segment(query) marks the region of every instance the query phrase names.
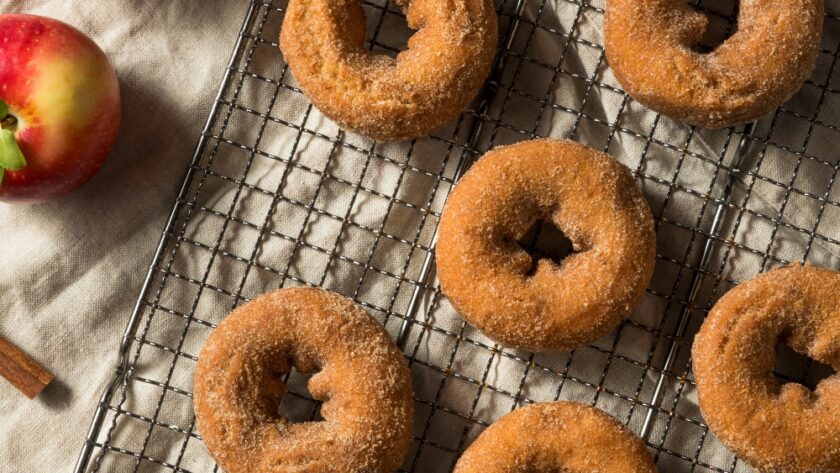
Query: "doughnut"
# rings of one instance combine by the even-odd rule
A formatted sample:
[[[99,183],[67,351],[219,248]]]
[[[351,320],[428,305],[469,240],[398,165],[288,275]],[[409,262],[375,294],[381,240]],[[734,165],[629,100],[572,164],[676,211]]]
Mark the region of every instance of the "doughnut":
[[[489,73],[497,45],[498,20],[491,0],[458,0],[443,2],[432,0],[396,0],[406,15],[408,26],[416,31],[408,42],[408,49],[399,53],[396,58],[365,49],[365,18],[361,0],[290,0],[283,22],[280,40],[283,55],[301,89],[320,111],[343,127],[377,139],[407,139],[426,135],[457,117],[477,95]]]
[[[814,69],[819,50],[824,12],[823,0],[740,0],[736,32],[713,51],[706,54],[697,52],[695,48],[701,41],[708,26],[708,18],[683,0],[608,0],[604,20],[605,48],[608,62],[621,86],[637,101],[654,110],[691,124],[714,128],[722,128],[755,120],[773,111],[796,92]]]
[[[413,398],[409,371],[403,356],[380,324],[349,299],[320,289],[295,288],[277,290],[254,300],[233,311],[213,332],[201,351],[196,368],[194,402],[196,417],[203,441],[222,469],[228,473],[274,472],[393,473],[399,467],[410,442],[413,419]],[[308,387],[313,397],[324,402],[321,411],[323,421],[292,423],[278,414],[278,403],[286,388],[282,379],[293,367],[303,374],[318,371],[310,380]]]
[[[571,402],[551,402],[531,405],[514,411],[498,420],[483,432],[464,453],[457,463],[453,473],[519,473],[542,472],[584,473],[601,472],[640,473],[655,473],[657,470],[643,442],[624,426],[596,408]]]
[[[813,391],[797,383],[781,384],[773,375],[778,345],[783,343],[800,353],[840,371],[840,273],[810,266],[793,265],[763,274],[732,289],[715,304],[696,337],[692,349],[694,373],[701,411],[710,428],[727,447],[753,467],[765,473],[821,473],[840,472],[840,375],[835,374],[821,381]]]
[[[493,339],[507,346],[535,351],[559,351],[572,349],[597,339],[609,332],[638,305],[651,278],[655,259],[655,234],[650,208],[625,167],[605,154],[573,142],[542,139],[496,148],[481,158],[456,185],[444,208],[439,227],[436,260],[441,288],[454,307],[467,321]],[[536,222],[550,220],[572,243],[574,251],[558,264],[547,257],[535,261],[518,243]]]

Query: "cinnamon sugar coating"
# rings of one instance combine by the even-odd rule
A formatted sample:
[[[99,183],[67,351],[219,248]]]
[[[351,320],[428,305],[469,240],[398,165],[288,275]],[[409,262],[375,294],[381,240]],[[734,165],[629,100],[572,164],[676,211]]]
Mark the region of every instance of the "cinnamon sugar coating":
[[[444,2],[427,0],[400,0],[396,2],[405,11],[409,28],[417,30],[408,43],[408,49],[393,58],[365,49],[365,20],[361,0],[291,0],[283,22],[280,42],[284,57],[300,86],[316,107],[344,127],[378,139],[405,139],[423,136],[453,119],[475,98],[488,74],[497,47],[498,33],[497,17],[491,0],[456,0]]]
[[[606,56],[616,77],[626,91],[639,102],[656,111],[692,124],[713,128],[720,128],[755,120],[773,111],[797,91],[813,71],[819,50],[824,11],[823,0],[741,0],[736,33],[708,55],[693,51],[692,47],[700,42],[708,25],[708,18],[683,0],[608,0],[604,20]]]
[[[541,473],[552,472],[575,473],[611,472],[632,473],[657,473],[656,468],[643,442],[625,427],[598,409],[580,404],[568,402],[553,402],[526,406],[506,415],[486,429],[465,452],[456,465],[453,473]]]
[[[345,297],[319,289],[296,288],[279,290],[263,296],[233,311],[213,332],[201,351],[195,374],[195,412],[203,440],[217,462],[228,473],[393,473],[398,468],[409,445],[413,419],[412,391],[409,372],[403,356],[380,325],[361,308]],[[302,373],[318,372],[309,380],[309,390],[314,398],[325,401],[321,411],[324,421],[291,423],[278,414],[278,401],[285,389],[282,378],[293,366]]]
[[[457,184],[445,206],[440,225],[436,259],[441,287],[457,311],[473,325],[495,340],[508,346],[536,351],[558,351],[572,349],[607,334],[638,305],[652,276],[655,256],[655,236],[652,216],[648,205],[627,169],[608,155],[570,141],[535,140],[494,149],[479,160]],[[518,243],[535,222],[549,220],[571,240],[575,251],[558,264],[547,258],[540,259],[533,271],[532,258]]]
[[[840,370],[840,273],[808,266],[794,265],[765,273],[734,288],[716,303],[695,339],[693,347],[693,366],[702,414],[712,430],[726,446],[752,466],[765,473],[823,473],[840,472],[840,375],[835,374],[821,381],[813,391],[797,383],[781,384],[773,375],[778,344],[785,343],[798,352]]]

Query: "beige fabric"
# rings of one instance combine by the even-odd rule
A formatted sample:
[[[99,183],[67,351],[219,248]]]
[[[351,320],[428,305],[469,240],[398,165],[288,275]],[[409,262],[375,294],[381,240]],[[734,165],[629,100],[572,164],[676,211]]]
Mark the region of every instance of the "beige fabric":
[[[32,1],[7,2],[7,10],[40,12],[68,20],[91,34],[113,58],[123,84],[125,121],[115,155],[91,184],[69,197],[50,204],[28,207],[0,206],[0,332],[55,372],[59,380],[37,401],[29,401],[0,381],[0,464],[14,471],[68,471],[75,461],[101,390],[111,376],[119,340],[229,55],[246,1]],[[686,293],[691,271],[677,278],[678,266],[661,261],[683,261],[692,233],[678,226],[694,227],[708,192],[719,195],[724,180],[711,163],[621,131],[612,140],[608,152],[635,170],[645,148],[648,156],[639,171],[649,176],[642,185],[656,215],[671,221],[660,225],[659,252],[662,256],[652,287],[658,294]],[[638,431],[646,410],[614,395],[596,394],[592,386],[600,382],[613,393],[649,401],[656,375],[614,358],[606,381],[601,378],[609,350],[628,360],[645,361],[653,338],[649,332],[628,325],[616,342],[614,334],[573,355],[536,355],[534,362],[579,380],[566,383],[562,398],[595,403]],[[487,384],[516,393],[527,363],[495,354],[488,364],[489,350],[440,334],[413,332],[407,347],[432,366],[446,366],[454,343],[462,343],[452,369]],[[571,109],[579,107],[590,86],[585,80],[602,59],[597,49],[578,41],[568,48],[563,63],[564,72],[552,83],[552,70],[524,64],[513,88]],[[770,220],[746,213],[732,240],[755,251],[735,248],[721,271],[737,282],[761,271],[761,252],[769,250],[783,259],[798,260],[810,235],[783,226],[774,234]],[[514,407],[510,397],[491,390],[473,407],[477,386],[462,379],[451,379],[440,393],[440,404],[488,423]],[[577,116],[560,109],[541,110],[541,104],[513,93],[500,121],[530,132],[537,114],[543,113],[539,135],[568,138]],[[689,128],[662,116],[653,133],[658,140],[706,156],[717,156],[724,145],[725,132],[697,130],[689,141]],[[816,126],[812,141],[803,144],[802,119],[782,117],[770,139],[828,161],[837,159],[828,130]],[[835,205],[822,210],[818,200],[792,196],[782,219],[809,231],[820,212],[825,223],[819,227],[820,234],[840,241],[840,212]],[[746,176],[737,186],[735,203],[776,219],[785,193],[782,187]],[[564,46],[563,37],[539,28],[527,46],[527,57],[556,66]],[[621,107],[623,95],[597,86],[586,98],[586,114],[611,123]],[[795,169],[796,155],[771,145],[758,172],[788,185]],[[580,7],[574,1],[550,0],[538,18],[541,25],[568,32]],[[663,443],[667,449],[693,458],[700,433],[696,425],[677,420]],[[557,391],[557,375],[531,368],[522,394],[533,400],[551,400]],[[430,422],[429,438],[455,449],[464,421],[443,412]],[[649,296],[633,318],[637,324],[654,327],[664,310],[673,321],[681,308],[677,303],[667,308],[663,297]],[[794,185],[818,196],[827,192],[827,168],[806,160]],[[648,135],[656,115],[628,100],[618,126]],[[352,219],[374,229],[382,224],[383,200],[362,193]],[[374,160],[365,184],[393,192],[399,168]],[[321,165],[329,153],[329,142],[304,135],[297,160]],[[417,396],[430,401],[438,396],[439,373],[414,365]],[[603,149],[609,129],[583,117],[573,138]],[[600,12],[585,7],[575,37],[601,44]],[[259,159],[248,180],[269,190],[278,184],[279,166]],[[726,469],[732,457],[711,435],[706,438],[699,460]],[[809,258],[819,265],[838,267],[838,245],[816,239]],[[430,325],[457,333],[462,322],[444,301],[432,311]],[[288,155],[292,134],[277,125],[260,146],[280,156]],[[347,265],[351,274],[335,270],[325,282],[326,287],[352,293],[359,269]],[[434,455],[426,446],[417,471],[446,471],[453,459],[449,454]],[[358,180],[358,155],[339,149],[333,171]],[[819,90],[808,86],[788,106],[806,116],[813,115]],[[151,349],[141,355],[140,375],[162,380],[166,355],[156,362]],[[317,282],[323,255],[311,252],[312,260],[294,261],[294,273]],[[218,234],[218,220],[205,215],[189,223],[197,241]],[[240,215],[254,222],[264,215],[266,200],[252,194],[244,198]],[[321,234],[310,224],[306,241],[328,247],[337,240],[335,221]],[[276,284],[278,278],[268,273],[250,278],[244,294],[248,298]],[[290,179],[285,195],[305,200],[311,197],[313,181]],[[211,463],[198,445],[183,464],[192,471],[209,471]],[[307,103],[300,95],[286,94],[281,113],[296,119]],[[693,390],[685,388],[677,414],[699,420]],[[202,205],[224,208],[232,194],[230,187],[202,195]],[[831,93],[819,119],[835,127],[840,125],[840,108]],[[219,286],[234,287],[241,267],[218,264]],[[306,126],[336,137],[335,126],[314,111]],[[376,264],[398,273],[407,255],[396,252],[383,256]],[[183,274],[201,275],[205,262],[183,258],[175,263]],[[398,161],[405,156],[406,144],[384,144],[376,150]],[[523,140],[526,136],[500,127],[493,145]],[[346,195],[325,193],[321,207],[344,209]],[[661,471],[687,471],[685,464],[666,454],[660,460]],[[257,87],[245,87],[240,103],[266,104]],[[344,253],[363,260],[369,253],[349,235]],[[124,425],[114,433],[114,445],[141,437]],[[295,215],[284,205],[274,218],[293,231]],[[247,257],[252,246],[230,238],[225,249]],[[189,404],[161,417],[177,417],[184,428],[189,425]],[[188,311],[191,298],[171,284],[168,291]],[[393,288],[365,288],[361,297],[383,298]],[[245,122],[232,122],[230,136],[244,136],[251,132]],[[662,415],[650,440],[658,444],[669,419]],[[147,413],[141,392],[134,392],[129,408]],[[513,50],[522,51],[531,28],[523,25]],[[166,459],[179,445],[161,444],[152,453]],[[823,56],[813,80],[825,81],[828,63]],[[465,336],[491,346],[491,341],[468,326]],[[276,239],[260,257],[285,251]],[[669,383],[664,406],[670,410],[676,383]],[[184,351],[197,354],[201,339],[190,340]],[[189,389],[189,374],[177,373],[178,385]],[[618,87],[608,68],[599,81]],[[179,325],[159,335],[177,341]],[[709,281],[696,304],[709,304]],[[529,2],[527,17],[536,18],[539,2]],[[364,149],[369,145],[363,138],[345,136]],[[828,198],[840,200],[840,186],[833,186]],[[493,119],[500,115],[498,99],[488,113]],[[508,64],[506,84],[518,61],[513,57]],[[721,253],[716,253],[710,268],[719,271]],[[756,133],[764,137],[770,120],[764,120]],[[686,351],[681,351],[677,372],[685,367]],[[734,218],[728,219],[723,231],[728,238]],[[679,189],[668,188],[677,170]],[[222,317],[225,308],[216,306],[213,317]],[[266,75],[279,73],[265,61]],[[388,328],[394,333],[399,322],[392,318]],[[417,188],[430,184],[417,175]],[[692,265],[701,241],[694,241]],[[469,426],[469,440],[481,430]],[[734,144],[730,144],[726,162],[730,162]],[[662,340],[655,363],[661,363]],[[418,149],[440,149],[420,143]],[[702,223],[710,222],[711,206]],[[440,211],[440,197],[431,206]],[[402,291],[396,305],[406,302]]]
[[[115,153],[89,185],[66,198],[45,205],[29,206],[0,205],[0,332],[54,372],[58,380],[37,400],[30,401],[0,379],[0,470],[11,472],[69,471],[76,460],[100,392],[111,375],[118,343],[195,143],[207,115],[247,4],[239,1],[144,1],[122,0],[96,1],[13,1],[1,5],[3,12],[27,12],[51,16],[71,23],[91,35],[112,59],[121,80],[124,120]]]

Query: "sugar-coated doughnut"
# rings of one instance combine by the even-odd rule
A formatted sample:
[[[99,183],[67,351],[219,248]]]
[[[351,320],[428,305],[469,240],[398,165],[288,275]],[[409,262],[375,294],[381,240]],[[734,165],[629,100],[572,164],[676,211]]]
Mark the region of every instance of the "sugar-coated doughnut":
[[[608,0],[604,20],[606,54],[612,70],[624,89],[635,99],[654,110],[692,124],[715,128],[724,127],[755,120],[774,110],[797,91],[814,69],[821,39],[824,9],[823,0],[740,0],[736,32],[712,52],[704,54],[692,49],[701,41],[709,21],[704,14],[690,6],[687,0]]]
[[[269,473],[327,472],[342,473],[392,473],[398,468],[409,445],[413,419],[412,391],[409,372],[403,356],[379,323],[349,299],[320,289],[296,288],[278,290],[246,304],[232,312],[213,332],[200,353],[195,375],[195,413],[203,440],[214,458],[227,473]],[[324,401],[321,411],[324,421],[291,423],[278,414],[278,401],[286,389],[282,378],[293,367],[304,374],[319,371],[309,380],[309,390],[314,398]]]
[[[603,336],[629,315],[640,301],[651,278],[655,259],[655,234],[650,208],[625,167],[607,155],[574,142],[543,139],[497,148],[483,156],[457,184],[445,206],[440,224],[436,260],[442,290],[463,317],[494,340],[509,346],[537,351],[556,351],[572,349]],[[517,243],[536,222],[549,220],[570,239],[575,251],[558,264],[546,257],[534,263],[531,256]]]
[[[455,0],[444,2],[429,0],[397,0],[397,4],[405,11],[409,28],[417,30],[408,43],[408,48],[394,58],[365,49],[365,20],[361,0],[291,0],[284,18],[280,40],[282,52],[297,82],[316,107],[344,127],[378,139],[405,139],[426,135],[453,119],[475,98],[488,74],[496,50],[498,33],[497,17],[491,0]]]
[[[840,371],[840,273],[808,266],[794,265],[765,273],[734,288],[717,302],[706,319],[693,344],[693,367],[702,413],[710,428],[727,447],[752,466],[765,473],[823,473],[840,472],[840,375],[835,374],[821,381],[813,391],[797,383],[781,384],[773,375],[778,344],[785,343],[796,351]]]
[[[625,427],[603,412],[593,407],[569,402],[552,402],[532,405],[518,409],[496,421],[479,436],[460,458],[453,473],[522,473],[539,472],[590,473],[594,472],[653,473],[657,470],[643,442]]]

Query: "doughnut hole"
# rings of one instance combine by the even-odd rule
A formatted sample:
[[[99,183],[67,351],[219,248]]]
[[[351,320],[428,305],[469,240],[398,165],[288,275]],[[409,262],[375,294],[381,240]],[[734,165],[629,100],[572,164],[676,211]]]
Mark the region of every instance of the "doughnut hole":
[[[313,383],[317,382],[320,371],[313,373],[302,373],[296,369],[292,369],[290,373],[278,372],[268,381],[269,385],[279,383],[283,390],[275,391],[274,401],[277,406],[277,413],[282,422],[289,423],[318,422],[323,421],[322,410],[323,405],[329,398],[328,392],[312,388]],[[273,387],[269,387],[269,391],[273,391]]]
[[[395,58],[399,53],[408,49],[409,40],[418,30],[409,26],[404,9],[401,5],[399,13],[388,8],[369,7],[365,4],[366,27],[367,39],[371,45],[371,50]]]
[[[539,220],[534,222],[528,231],[520,238],[516,239],[516,243],[531,259],[531,265],[526,274],[529,278],[535,274],[541,261],[546,260],[559,266],[565,258],[576,252],[572,241],[550,220]]]
[[[837,375],[836,370],[830,365],[822,363],[808,356],[793,349],[783,341],[778,344],[776,352],[776,363],[772,373],[781,386],[789,384],[802,386],[813,393],[822,382]]]
[[[702,37],[690,48],[695,52],[702,54],[707,54],[714,51],[737,32],[738,28],[738,18],[740,2],[736,0],[732,0],[718,3],[726,3],[728,8],[716,8],[711,12],[704,12],[698,9],[699,0],[692,0],[689,4],[705,17],[705,25]]]

